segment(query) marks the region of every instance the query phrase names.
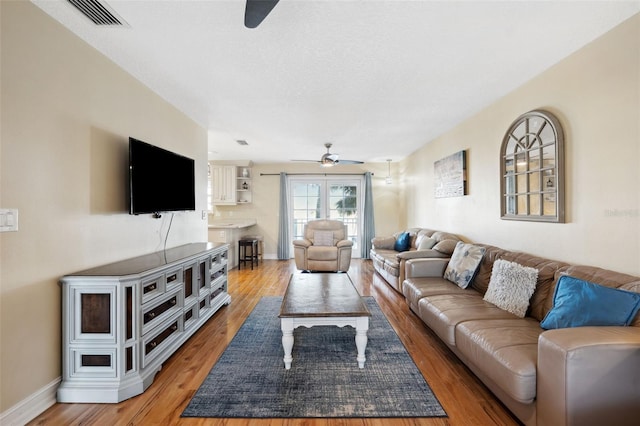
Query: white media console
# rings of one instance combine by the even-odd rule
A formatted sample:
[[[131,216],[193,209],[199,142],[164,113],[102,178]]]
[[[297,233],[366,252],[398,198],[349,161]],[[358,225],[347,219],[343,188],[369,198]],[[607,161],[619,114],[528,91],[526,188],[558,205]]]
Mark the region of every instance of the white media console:
[[[57,391],[58,402],[116,403],[139,394],[150,386],[163,363],[222,306],[230,303],[231,299],[227,290],[228,244],[206,243],[193,243],[79,272],[62,278],[62,381]]]

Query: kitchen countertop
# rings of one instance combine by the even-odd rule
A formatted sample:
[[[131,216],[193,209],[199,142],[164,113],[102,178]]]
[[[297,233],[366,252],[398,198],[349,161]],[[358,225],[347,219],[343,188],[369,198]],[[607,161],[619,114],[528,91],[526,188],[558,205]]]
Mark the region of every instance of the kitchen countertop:
[[[211,221],[208,226],[209,229],[236,229],[247,228],[256,225],[257,222],[256,219],[229,219],[225,220],[219,220]]]

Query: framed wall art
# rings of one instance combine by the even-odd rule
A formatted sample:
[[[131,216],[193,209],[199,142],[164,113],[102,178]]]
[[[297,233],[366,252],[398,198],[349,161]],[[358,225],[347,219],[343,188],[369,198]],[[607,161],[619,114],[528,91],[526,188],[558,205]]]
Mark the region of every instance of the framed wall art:
[[[435,198],[457,197],[467,195],[467,181],[466,158],[466,151],[463,150],[439,160],[434,163]]]

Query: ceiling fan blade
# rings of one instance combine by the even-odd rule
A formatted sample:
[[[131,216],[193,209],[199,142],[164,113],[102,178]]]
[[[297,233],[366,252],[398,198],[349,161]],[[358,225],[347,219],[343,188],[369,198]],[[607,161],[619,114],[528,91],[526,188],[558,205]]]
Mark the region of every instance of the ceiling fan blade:
[[[337,154],[325,154],[327,158],[335,162],[339,160],[339,155]]]
[[[363,161],[351,160],[336,160],[336,163],[343,164],[364,164],[364,162]]]
[[[364,161],[348,160],[340,160],[338,154],[329,152],[332,145],[331,143],[325,143],[325,147],[327,148],[327,153],[323,154],[320,161],[308,160],[290,160],[292,161],[296,161],[315,162],[319,163],[323,167],[331,167],[335,165],[342,164],[364,164]]]
[[[276,5],[280,0],[246,0],[245,15],[244,21],[245,27],[250,28],[256,28],[266,17]]]

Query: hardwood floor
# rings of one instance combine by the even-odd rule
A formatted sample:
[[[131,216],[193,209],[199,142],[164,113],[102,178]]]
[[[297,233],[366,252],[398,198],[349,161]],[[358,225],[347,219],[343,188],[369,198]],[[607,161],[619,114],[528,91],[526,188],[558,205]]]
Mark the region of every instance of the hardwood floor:
[[[229,286],[232,302],[217,313],[166,362],[153,383],[143,394],[117,404],[57,404],[32,421],[30,425],[214,425],[237,426],[251,425],[366,426],[455,425],[519,425],[517,421],[485,387],[409,309],[402,296],[389,287],[383,279],[374,273],[371,261],[353,259],[349,274],[361,294],[374,297],[401,339],[447,413],[449,418],[421,419],[410,418],[402,419],[249,419],[181,418],[180,415],[210,370],[251,311],[262,296],[283,295],[290,275],[297,272],[293,261],[264,260],[256,269],[233,270],[229,272]]]

